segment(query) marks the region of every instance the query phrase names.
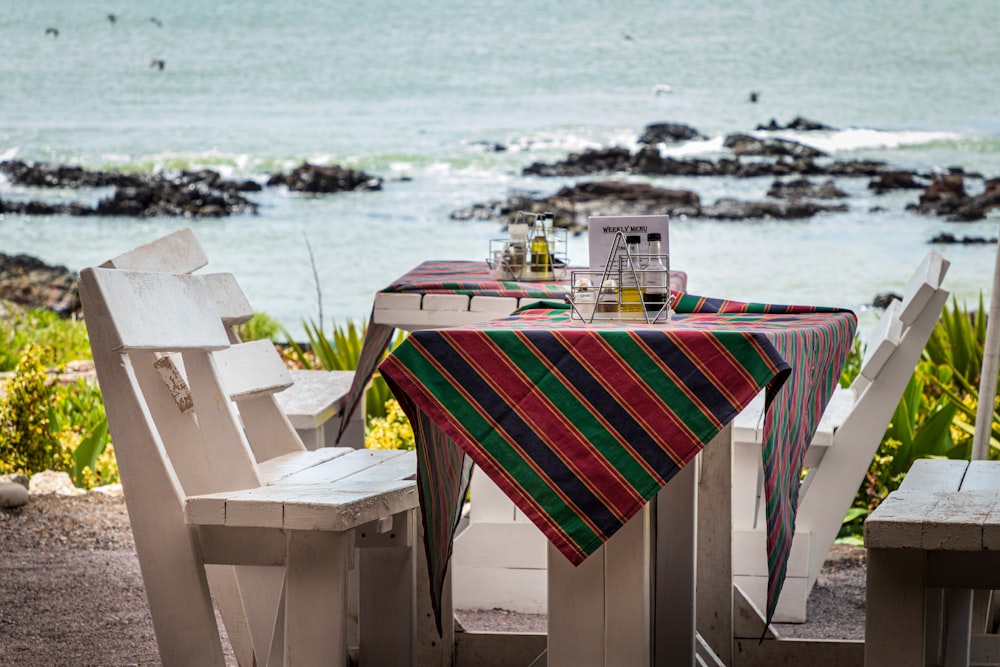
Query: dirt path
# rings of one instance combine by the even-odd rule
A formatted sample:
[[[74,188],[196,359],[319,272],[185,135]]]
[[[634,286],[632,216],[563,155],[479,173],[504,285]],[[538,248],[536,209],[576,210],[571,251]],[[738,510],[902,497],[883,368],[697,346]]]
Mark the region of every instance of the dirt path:
[[[36,495],[22,508],[0,510],[0,664],[26,666],[159,665],[158,654],[123,498],[91,493],[79,496]],[[782,636],[863,639],[864,613],[864,549],[836,547],[809,601],[809,624],[778,626]],[[470,630],[516,631],[544,629],[544,617],[525,618],[503,611],[459,612],[460,622]]]

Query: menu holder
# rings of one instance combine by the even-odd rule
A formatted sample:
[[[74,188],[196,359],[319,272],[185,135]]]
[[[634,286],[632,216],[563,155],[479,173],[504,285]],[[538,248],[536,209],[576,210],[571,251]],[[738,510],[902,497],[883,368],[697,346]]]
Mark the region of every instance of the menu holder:
[[[492,279],[526,282],[544,282],[563,281],[567,279],[569,261],[567,256],[568,242],[568,231],[564,228],[555,229],[553,223],[553,214],[548,212],[538,213],[519,211],[514,221],[508,225],[509,238],[491,239],[487,261]]]
[[[665,253],[654,254],[630,252],[624,234],[619,232],[616,236],[603,269],[573,270],[571,274],[571,291],[567,298],[571,306],[571,318],[591,322],[598,320],[636,320],[648,323],[669,322],[673,312],[671,308],[674,298],[669,289],[669,255]]]

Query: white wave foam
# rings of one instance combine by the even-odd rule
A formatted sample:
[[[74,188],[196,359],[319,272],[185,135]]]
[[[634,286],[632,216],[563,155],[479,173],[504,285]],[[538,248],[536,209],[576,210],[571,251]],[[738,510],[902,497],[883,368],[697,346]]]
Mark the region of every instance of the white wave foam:
[[[759,137],[772,136],[792,140],[831,153],[868,149],[895,148],[902,146],[927,144],[939,141],[949,141],[962,138],[960,134],[949,132],[917,131],[892,131],[861,128],[848,128],[843,130],[802,132],[786,131],[753,133]]]
[[[19,151],[19,147],[13,147],[5,151],[0,152],[0,161],[9,161],[15,159],[15,158]]]

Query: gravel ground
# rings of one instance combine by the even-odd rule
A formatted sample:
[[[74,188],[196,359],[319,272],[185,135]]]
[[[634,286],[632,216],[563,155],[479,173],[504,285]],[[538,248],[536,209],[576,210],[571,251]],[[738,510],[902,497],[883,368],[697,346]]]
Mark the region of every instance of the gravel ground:
[[[156,645],[123,498],[92,493],[78,496],[33,495],[29,503],[21,508],[0,510],[0,665],[80,666],[159,665]],[[777,627],[780,636],[862,640],[864,631],[864,549],[838,546],[833,550],[809,601],[809,622],[801,625],[782,624]],[[545,616],[515,614],[501,610],[459,611],[459,623],[469,631],[500,631],[545,632]],[[229,652],[229,664],[236,664]]]

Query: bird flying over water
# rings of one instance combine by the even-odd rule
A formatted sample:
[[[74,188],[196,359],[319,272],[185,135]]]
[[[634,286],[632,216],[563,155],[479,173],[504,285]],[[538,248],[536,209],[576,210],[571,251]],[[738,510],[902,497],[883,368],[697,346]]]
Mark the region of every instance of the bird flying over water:
[[[115,14],[112,13],[107,15],[107,19],[113,26],[116,22],[117,18]]]
[[[148,20],[152,23],[158,27],[162,27],[163,26],[162,21],[155,17],[152,17]]]
[[[45,32],[46,35],[51,35],[54,37],[58,37],[59,35],[59,30],[56,28],[52,27],[48,27]]]
[[[157,58],[153,58],[150,64],[150,68],[157,68],[162,71],[165,67],[165,60]]]
[[[672,87],[667,84],[656,84],[652,87],[652,91],[655,95],[659,96],[659,95],[672,93]]]

